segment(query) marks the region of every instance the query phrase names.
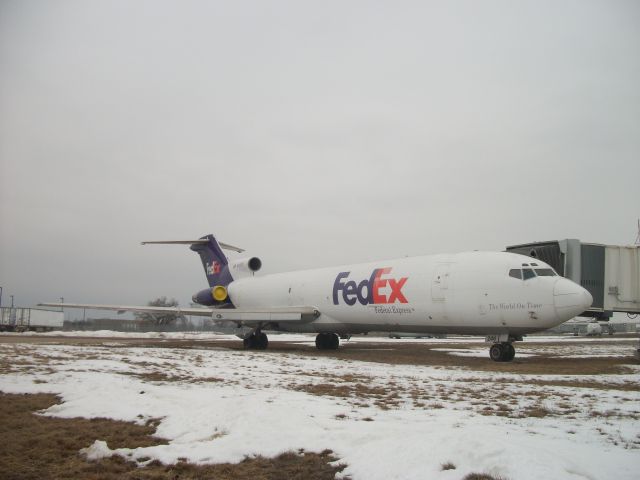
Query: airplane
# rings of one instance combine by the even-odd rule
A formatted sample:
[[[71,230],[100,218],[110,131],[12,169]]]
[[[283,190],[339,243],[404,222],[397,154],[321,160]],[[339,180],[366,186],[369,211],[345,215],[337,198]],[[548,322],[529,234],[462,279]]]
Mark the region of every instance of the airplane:
[[[508,362],[516,356],[513,342],[522,340],[524,335],[554,327],[585,311],[592,303],[592,297],[586,289],[559,275],[546,263],[526,256],[505,252],[470,252],[412,257],[359,264],[256,276],[263,263],[257,256],[228,261],[222,249],[243,253],[243,249],[217,241],[211,233],[195,240],[149,241],[141,244],[170,244],[187,245],[200,256],[209,287],[194,294],[192,300],[205,308],[157,307],[56,303],[42,303],[46,306],[140,312],[169,312],[210,317],[214,323],[233,322],[239,327],[249,327],[249,331],[241,337],[246,349],[267,349],[268,339],[265,330],[316,334],[316,347],[321,350],[338,349],[341,339],[374,331],[445,334],[484,335],[490,345],[489,356],[493,361]]]

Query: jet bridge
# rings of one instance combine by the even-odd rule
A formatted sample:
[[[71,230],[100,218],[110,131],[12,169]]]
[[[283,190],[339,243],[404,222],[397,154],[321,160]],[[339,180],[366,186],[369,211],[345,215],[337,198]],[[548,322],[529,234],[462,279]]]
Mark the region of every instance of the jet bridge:
[[[521,254],[544,261],[553,267],[557,273],[573,281],[588,290],[593,298],[593,305],[581,315],[606,320],[610,318],[614,312],[625,312],[631,316],[640,313],[640,246],[623,246],[586,243],[576,239],[565,239],[508,246],[505,251]]]

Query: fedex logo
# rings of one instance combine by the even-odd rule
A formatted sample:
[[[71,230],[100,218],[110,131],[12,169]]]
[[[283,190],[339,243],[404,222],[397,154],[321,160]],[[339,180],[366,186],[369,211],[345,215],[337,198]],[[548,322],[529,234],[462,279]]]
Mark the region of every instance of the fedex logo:
[[[357,301],[362,305],[376,304],[409,303],[402,292],[402,288],[409,277],[403,277],[399,279],[393,278],[383,278],[383,276],[389,274],[393,268],[390,267],[384,268],[374,269],[369,279],[365,279],[357,283],[353,280],[343,282],[349,276],[351,272],[342,272],[338,274],[335,280],[333,288],[333,305],[339,305],[339,292],[342,292],[342,300],[348,305],[353,306]],[[388,296],[384,292],[388,292]]]
[[[211,264],[206,266],[206,272],[208,275],[212,275],[220,273],[220,263],[215,260],[211,262]]]

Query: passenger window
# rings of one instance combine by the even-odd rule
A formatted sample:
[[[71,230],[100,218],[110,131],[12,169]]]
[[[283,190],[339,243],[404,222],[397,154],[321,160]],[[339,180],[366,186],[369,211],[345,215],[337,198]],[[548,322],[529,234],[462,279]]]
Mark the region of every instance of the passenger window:
[[[526,269],[523,269],[523,276],[524,280],[527,280],[536,276],[533,270],[528,268],[524,268]]]
[[[551,269],[536,269],[535,271],[538,276],[556,276],[556,273]]]
[[[509,276],[514,278],[521,279],[522,279],[522,274],[520,269],[511,269],[509,272]]]

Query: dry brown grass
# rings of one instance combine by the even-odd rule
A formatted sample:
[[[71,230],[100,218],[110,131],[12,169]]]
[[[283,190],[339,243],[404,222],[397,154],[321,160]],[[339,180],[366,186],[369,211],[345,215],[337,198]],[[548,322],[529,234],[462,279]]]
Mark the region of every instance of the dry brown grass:
[[[346,399],[358,405],[371,401],[375,405],[383,410],[387,410],[398,407],[403,400],[397,390],[392,390],[378,386],[371,386],[360,383],[351,384],[337,383],[321,383],[319,384],[292,384],[288,387],[294,390],[301,391],[314,395],[323,396],[331,396]]]
[[[121,375],[132,376],[148,382],[160,382],[164,383],[173,382],[196,383],[224,383],[229,384],[238,382],[227,381],[218,377],[198,377],[187,374],[180,374],[180,372],[174,371],[167,373],[166,371],[158,370],[138,370],[140,371],[118,372]]]
[[[529,407],[525,409],[516,416],[521,418],[530,417],[539,418],[543,418],[549,416],[554,415],[554,412],[542,406],[532,406],[534,407]]]
[[[384,343],[384,349],[380,349],[381,344],[369,343],[343,343],[338,351],[318,351],[314,346],[302,345],[286,342],[272,342],[266,352],[246,352],[253,355],[291,354],[393,364],[403,364],[457,367],[473,370],[525,374],[590,375],[632,373],[625,365],[639,363],[633,356],[633,349],[630,343],[629,357],[562,358],[552,355],[542,355],[524,358],[517,355],[513,362],[497,363],[485,358],[454,356],[442,351],[434,351],[433,348],[442,348],[443,344],[417,343]],[[145,339],[70,337],[4,336],[0,335],[0,343],[18,345],[25,344],[67,344],[100,346],[108,342],[110,349],[140,347],[194,349],[224,348],[231,350],[243,350],[241,342],[206,340]],[[445,347],[453,349],[475,349],[478,345],[448,343]],[[515,344],[517,351],[529,351],[536,348],[537,344],[529,344],[525,342]],[[565,343],[548,342],[545,346],[566,347]],[[580,341],[574,341],[571,345],[579,345]],[[590,346],[598,343],[589,341]]]
[[[4,480],[68,479],[107,480],[125,479],[130,480],[175,479],[279,479],[284,478],[321,480],[334,478],[345,467],[331,465],[336,459],[329,450],[319,453],[289,452],[272,459],[262,457],[248,458],[238,464],[196,465],[184,462],[166,466],[154,461],[142,468],[117,456],[90,463],[79,454],[79,450],[92,444],[96,439],[105,440],[110,448],[133,448],[167,443],[162,439],[154,437],[155,421],[150,421],[144,426],[104,419],[63,419],[34,415],[34,411],[42,410],[58,402],[57,397],[48,394],[26,395],[15,395],[0,393],[0,438],[4,439],[0,459],[0,477]]]
[[[344,399],[354,406],[375,406],[383,410],[395,409],[406,403],[416,408],[431,410],[455,407],[458,401],[469,401],[477,413],[484,416],[496,416],[513,418],[563,416],[576,414],[589,416],[593,406],[583,402],[579,410],[574,402],[575,393],[553,387],[594,388],[610,391],[615,390],[632,392],[637,391],[640,387],[636,382],[618,383],[575,380],[546,380],[503,378],[494,379],[490,387],[486,387],[486,381],[477,377],[466,377],[446,384],[440,383],[423,384],[419,387],[410,387],[402,386],[392,381],[386,382],[383,386],[375,385],[373,377],[329,374],[318,372],[309,372],[310,376],[319,377],[329,382],[303,384],[291,383],[284,385],[290,389],[306,392],[315,395],[331,396]],[[618,412],[608,412],[608,416],[635,419],[639,418],[637,412],[633,411],[628,413]],[[541,402],[548,402],[550,406],[543,406]],[[625,397],[620,401],[628,401]]]
[[[507,378],[496,378],[492,379],[492,384],[517,384],[556,387],[584,388],[609,391],[613,390],[626,391],[640,391],[640,382],[629,381],[621,382],[612,382],[589,380],[540,380],[533,378],[526,378],[526,380],[520,381]],[[456,380],[459,382],[483,383],[482,379],[478,377],[467,377]],[[532,390],[526,393],[533,395],[540,394],[534,390]]]
[[[465,480],[508,480],[504,477],[500,476],[495,476],[483,473],[472,473],[467,475],[462,479]]]
[[[143,372],[118,372],[119,374],[124,375],[132,376],[148,382],[174,382],[197,383],[238,383],[236,382],[230,382],[218,377],[198,377],[190,375],[178,375],[171,373],[167,373],[163,371],[150,371],[146,372],[142,371]]]
[[[541,380],[527,379],[527,384],[543,386],[553,386],[579,388],[584,388],[611,391],[609,390],[630,391],[640,391],[640,382],[618,382],[614,383],[606,382],[586,381],[580,380]]]
[[[338,351],[317,351],[314,347],[284,342],[272,342],[269,352],[242,352],[249,357],[271,355],[287,358],[290,354],[353,360],[362,360],[393,364],[422,364],[445,368],[460,368],[469,370],[465,378],[458,378],[454,385],[449,381],[426,383],[417,381],[412,387],[396,383],[391,379],[382,385],[371,376],[350,374],[339,375],[334,372],[295,370],[295,362],[291,363],[291,372],[300,378],[313,377],[315,382],[294,380],[280,386],[316,395],[330,396],[343,399],[355,407],[375,406],[382,410],[395,409],[407,405],[422,409],[455,408],[458,401],[469,401],[475,413],[515,418],[578,415],[588,415],[597,408],[594,402],[582,402],[577,410],[574,400],[576,393],[554,387],[582,388],[623,392],[640,392],[640,382],[632,381],[616,383],[599,380],[596,374],[626,373],[626,365],[635,361],[628,358],[560,358],[548,355],[517,359],[511,363],[495,363],[488,359],[453,356],[433,349],[443,346],[438,344],[384,343],[385,349],[379,349],[380,344],[365,344],[347,343]],[[0,371],[35,371],[44,373],[59,361],[66,361],[65,357],[49,357],[37,354],[38,344],[55,343],[84,346],[109,344],[109,353],[115,348],[111,339],[64,337],[53,338],[35,337],[0,336],[0,343],[5,344],[5,357],[0,358]],[[200,378],[179,369],[164,367],[174,356],[168,356],[165,360],[152,362],[135,357],[122,360],[131,366],[131,371],[119,373],[134,376],[148,382],[171,382],[239,384],[241,380],[226,380],[216,377]],[[214,348],[240,349],[239,343],[224,341],[211,341],[148,339],[117,339],[125,347],[151,347],[187,349]],[[473,370],[480,370],[527,375],[523,377],[494,378],[489,388],[485,380],[473,374]],[[552,374],[595,375],[588,380],[551,379],[537,380],[533,374]],[[615,412],[615,417],[637,419],[639,412],[633,411],[628,413]],[[478,348],[467,344],[446,344],[452,348]],[[88,353],[79,348],[78,355],[96,355],[96,349]],[[524,342],[522,350],[535,349],[537,345],[528,345]],[[202,355],[195,354],[194,363],[202,362]],[[567,344],[557,343],[558,348],[564,348]],[[585,392],[584,398],[596,398]],[[554,343],[544,343],[547,350]],[[621,398],[626,403],[630,398]]]

